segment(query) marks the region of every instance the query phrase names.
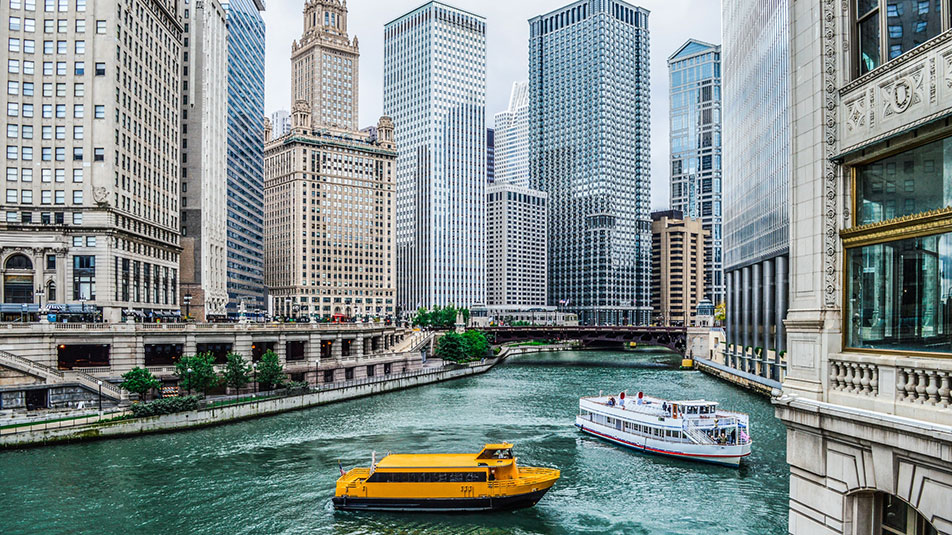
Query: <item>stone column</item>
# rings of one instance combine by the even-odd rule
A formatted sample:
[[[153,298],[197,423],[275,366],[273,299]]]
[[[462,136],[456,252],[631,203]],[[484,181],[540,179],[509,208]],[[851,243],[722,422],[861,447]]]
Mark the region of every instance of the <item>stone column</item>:
[[[730,344],[735,342],[735,332],[733,327],[735,310],[734,305],[732,280],[733,282],[733,272],[725,272],[726,306],[727,311],[726,326],[726,342],[725,346],[729,348]],[[725,349],[724,363],[729,364],[729,349]]]
[[[763,262],[763,331],[764,349],[762,363],[762,376],[770,378],[772,375],[771,370],[772,366],[768,362],[768,347],[772,346],[773,342],[771,331],[773,313],[773,308],[772,304],[775,291],[773,284],[774,279],[773,274],[774,269],[772,260],[769,259]]]
[[[741,349],[742,360],[741,367],[746,369],[746,363],[748,359],[746,351],[746,347],[751,345],[751,333],[750,324],[751,316],[750,312],[751,304],[751,270],[750,266],[745,266],[742,272],[742,285],[741,289],[742,295],[742,312],[743,316],[741,325],[743,342]]]
[[[364,354],[364,335],[361,334],[356,336],[352,342],[351,349],[352,356],[358,360],[363,358]]]
[[[759,361],[756,352],[756,347],[763,347],[762,342],[762,337],[760,332],[761,318],[761,266],[759,262],[752,266],[752,287],[751,291],[752,311],[752,319],[750,327],[752,332],[752,337],[753,341],[751,345],[754,347],[752,355],[753,359],[753,366],[748,365],[746,371],[756,373],[757,362]]]
[[[775,320],[777,325],[776,336],[776,346],[778,350],[778,359],[779,357],[779,350],[786,350],[786,336],[785,327],[783,321],[785,319],[787,310],[787,299],[789,288],[787,269],[787,256],[781,256],[776,258],[775,262],[776,276],[776,302]]]
[[[342,339],[339,335],[334,337],[331,354],[333,359],[339,363],[342,358]]]

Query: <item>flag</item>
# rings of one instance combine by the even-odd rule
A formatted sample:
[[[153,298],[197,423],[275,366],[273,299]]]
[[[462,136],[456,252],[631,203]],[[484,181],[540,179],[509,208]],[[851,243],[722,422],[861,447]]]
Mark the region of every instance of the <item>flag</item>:
[[[343,468],[340,459],[339,461],[339,468],[341,476],[344,476],[345,474],[345,472]]]

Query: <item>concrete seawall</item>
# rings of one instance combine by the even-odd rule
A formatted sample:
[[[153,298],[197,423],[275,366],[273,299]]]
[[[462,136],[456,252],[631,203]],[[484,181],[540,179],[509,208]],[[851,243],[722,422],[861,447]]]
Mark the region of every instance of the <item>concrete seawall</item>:
[[[260,417],[388,392],[484,373],[497,364],[500,358],[483,364],[439,369],[431,373],[425,373],[366,383],[349,385],[297,395],[165,415],[25,432],[0,436],[0,448],[22,448],[64,442],[125,437],[153,433],[169,432],[223,424],[248,419]]]
[[[780,390],[783,386],[777,381],[759,376],[733,368],[724,365],[707,359],[695,358],[694,360],[696,368],[703,372],[727,381],[767,397],[772,397],[772,391],[775,389]]]

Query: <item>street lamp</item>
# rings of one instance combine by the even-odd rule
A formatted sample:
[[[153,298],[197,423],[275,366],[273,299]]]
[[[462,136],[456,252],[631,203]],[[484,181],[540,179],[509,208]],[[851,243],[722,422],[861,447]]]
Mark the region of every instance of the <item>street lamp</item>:
[[[253,375],[254,391],[256,395],[258,392],[258,385],[256,377],[256,373],[258,365],[257,361],[252,363],[253,373]]]
[[[42,302],[44,291],[42,287],[37,287],[35,294],[37,296],[38,304],[38,320],[43,311]]]
[[[187,370],[188,395],[191,396],[191,375],[193,370],[189,367]]]
[[[103,382],[100,380],[97,381],[99,393],[99,412],[102,413],[102,388]]]
[[[192,298],[192,294],[188,293],[184,295],[183,299],[185,303],[186,307],[186,319],[187,321],[190,317],[190,305]]]
[[[292,314],[291,309],[291,304],[292,300],[290,297],[286,297],[285,300],[285,315],[286,317]]]

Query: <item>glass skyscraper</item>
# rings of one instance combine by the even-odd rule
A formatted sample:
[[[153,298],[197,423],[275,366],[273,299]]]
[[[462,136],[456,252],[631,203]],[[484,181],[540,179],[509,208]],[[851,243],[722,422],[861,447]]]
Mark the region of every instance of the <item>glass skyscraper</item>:
[[[260,12],[265,8],[263,0],[230,0],[222,3],[227,13],[228,37],[228,125],[227,180],[227,286],[229,298],[228,311],[231,316],[239,313],[242,300],[248,312],[265,309],[265,289],[263,275],[263,163],[265,48],[265,25]]]
[[[670,79],[670,147],[671,169],[671,208],[683,213],[685,218],[700,220],[709,237],[705,241],[704,281],[705,295],[714,304],[722,303],[724,296],[722,249],[721,116],[721,47],[692,39],[680,47],[668,60]]]
[[[649,39],[647,10],[614,0],[583,0],[530,20],[529,66],[530,138],[530,186],[548,193],[550,205],[549,230],[549,305],[557,304],[578,313],[581,323],[647,324],[651,312],[650,289],[651,231],[650,208]]]
[[[744,369],[754,369],[755,348],[763,348],[763,359],[779,362],[785,349],[783,320],[786,316],[788,295],[789,207],[791,143],[789,83],[789,51],[790,47],[789,0],[725,0],[722,5],[724,96],[723,100],[724,264],[727,289],[727,342],[735,349],[727,361]]]
[[[436,2],[430,2],[385,25],[384,92],[384,113],[394,120],[397,149],[397,249],[398,303],[404,314],[418,306],[448,305],[468,306],[486,301],[485,218],[487,167],[485,104],[486,80],[486,23],[483,17]]]
[[[501,183],[508,183],[527,188],[529,184],[529,115],[528,82],[515,82],[512,87],[508,108],[504,111],[495,114],[496,140],[496,173],[497,181]]]

